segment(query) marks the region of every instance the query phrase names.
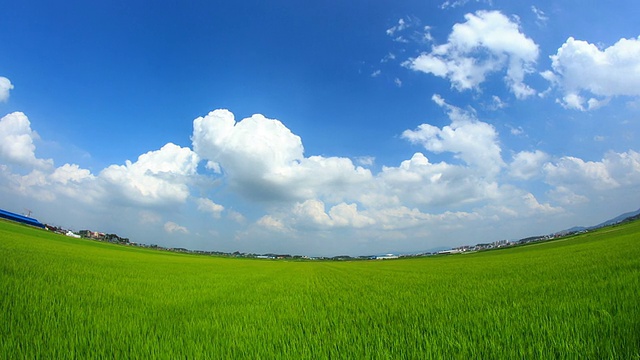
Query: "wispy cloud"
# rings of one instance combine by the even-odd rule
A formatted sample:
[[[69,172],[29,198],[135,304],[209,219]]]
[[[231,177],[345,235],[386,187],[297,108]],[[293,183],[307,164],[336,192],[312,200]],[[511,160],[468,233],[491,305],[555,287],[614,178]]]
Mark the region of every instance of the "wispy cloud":
[[[536,23],[540,26],[542,26],[546,24],[549,19],[547,15],[543,11],[539,9],[535,6],[531,6],[531,10],[534,14],[535,15],[537,20]]]
[[[440,5],[440,8],[443,9],[455,8],[463,6],[470,2],[480,3],[484,3],[491,6],[493,2],[491,1],[493,0],[455,0],[453,1],[447,0]]]
[[[394,37],[398,31],[399,32],[400,32],[407,28],[407,23],[404,18],[400,18],[397,23],[397,24],[393,26],[386,30],[386,34],[392,37]]]
[[[181,226],[174,222],[169,221],[164,224],[164,230],[168,233],[179,233],[188,234],[189,232],[187,228],[183,226]]]
[[[374,165],[375,161],[375,157],[371,156],[359,156],[361,157],[356,157],[355,159],[357,163],[363,166],[370,166]]]

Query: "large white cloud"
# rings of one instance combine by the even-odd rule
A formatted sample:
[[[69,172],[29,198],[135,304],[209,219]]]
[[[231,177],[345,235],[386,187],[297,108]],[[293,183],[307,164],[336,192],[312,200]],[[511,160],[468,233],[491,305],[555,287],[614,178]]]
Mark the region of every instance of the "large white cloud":
[[[618,215],[621,209],[628,211],[638,209],[638,198],[636,194],[640,193],[640,154],[632,150],[620,153],[611,151],[598,161],[587,161],[575,157],[565,156],[545,164],[543,168],[545,175],[545,182],[553,186],[547,193],[548,198],[566,208],[569,213],[573,214],[580,223],[586,225],[598,223],[609,217]]]
[[[256,223],[260,226],[277,232],[290,234],[304,234],[304,231],[324,231],[348,228],[373,237],[380,238],[392,232],[394,238],[410,238],[427,233],[444,235],[448,231],[467,231],[480,224],[489,227],[503,221],[522,220],[532,216],[547,216],[562,213],[563,208],[540,202],[533,194],[507,185],[493,201],[472,211],[459,211],[425,212],[416,207],[389,204],[385,206],[380,206],[361,209],[355,204],[342,203],[334,206],[327,212],[325,202],[314,200],[308,200],[265,216]]]
[[[344,228],[380,231],[405,230],[432,225],[439,222],[446,223],[450,226],[455,220],[468,219],[478,219],[479,215],[465,212],[447,212],[440,214],[433,214],[425,213],[416,208],[411,208],[404,206],[389,206],[375,207],[368,209],[361,209],[354,203],[350,204],[342,203],[332,206],[327,212],[325,203],[318,200],[307,200],[261,218],[256,224],[268,229],[280,232],[294,233],[301,230],[322,231],[344,229]]]
[[[524,78],[528,73],[532,73],[539,51],[537,44],[520,31],[519,25],[498,11],[479,11],[474,14],[466,14],[464,23],[455,24],[445,44],[433,46],[430,52],[423,53],[417,57],[409,59],[404,65],[414,70],[432,74],[439,77],[447,78],[456,90],[478,89],[480,84],[484,82],[489,74],[495,73],[506,69],[505,80],[511,91],[518,98],[524,98],[536,94],[534,90],[524,83]]]
[[[38,134],[32,130],[30,122],[26,115],[19,111],[0,118],[0,159],[4,164],[0,173],[6,186],[19,194],[45,201],[58,200],[62,197],[89,204],[112,204],[153,206],[180,203],[184,203],[190,194],[190,185],[197,174],[198,156],[190,149],[169,143],[158,150],[148,152],[139,156],[136,162],[126,161],[124,165],[112,165],[102,170],[97,176],[75,164],[65,164],[59,167],[54,167],[53,160],[36,158],[34,139],[38,139]],[[218,210],[210,207],[209,211]],[[13,169],[16,164],[19,168]]]
[[[102,191],[96,182],[96,178],[89,170],[80,168],[77,164],[65,164],[56,168],[52,159],[46,159],[38,158],[35,153],[36,147],[34,141],[39,139],[39,135],[31,129],[31,124],[27,116],[20,112],[14,112],[3,117],[0,121],[0,160],[9,165],[4,165],[0,175],[6,183],[7,187],[18,194],[43,201],[55,201],[61,196],[73,199],[82,203],[93,203],[98,198],[103,196]]]
[[[302,140],[279,121],[258,115],[236,122],[233,114],[227,110],[215,110],[206,116],[195,119],[192,139],[195,152],[201,157],[210,161],[209,168],[222,169],[233,188],[252,199],[271,200],[301,200],[321,196],[330,196],[339,197],[347,194],[350,187],[371,179],[370,171],[361,167],[356,167],[349,158],[313,156],[304,158]]]
[[[39,139],[38,134],[31,129],[31,125],[29,120],[25,114],[21,112],[15,112],[5,116],[0,119],[0,158],[5,162],[15,164],[21,166],[35,167],[40,169],[53,167],[53,161],[50,159],[40,159],[36,158],[34,140]]]
[[[128,201],[141,204],[153,204],[157,205],[169,203],[184,202],[190,194],[188,183],[189,177],[195,175],[199,158],[191,149],[169,143],[158,150],[148,152],[139,156],[137,161],[133,163],[127,159],[124,165],[112,165],[104,169],[99,175],[107,184],[109,191],[116,193]]]
[[[390,241],[417,250],[426,241],[425,249],[452,241],[483,241],[500,229],[505,236],[527,236],[532,232],[558,230],[559,219],[581,206],[600,206],[608,195],[632,205],[635,199],[627,194],[637,190],[640,183],[640,154],[631,150],[621,153],[609,152],[599,161],[587,161],[574,157],[552,158],[540,150],[517,152],[508,166],[503,161],[497,132],[492,126],[477,119],[475,111],[457,108],[436,95],[432,98],[447,114],[452,124],[440,128],[427,124],[403,132],[403,138],[424,147],[424,153],[419,152],[394,166],[383,166],[375,175],[343,157],[304,156],[302,141],[280,122],[257,115],[236,123],[231,112],[218,110],[194,122],[193,142],[200,155],[188,148],[168,143],[160,149],[141,154],[136,161],[108,167],[96,174],[76,164],[65,164],[58,167],[35,156],[34,134],[24,113],[2,118],[4,136],[26,134],[18,154],[27,153],[27,157],[12,156],[13,162],[21,165],[21,173],[14,172],[8,159],[13,151],[4,151],[0,172],[1,191],[75,211],[75,217],[94,213],[97,225],[110,218],[118,226],[135,224],[144,237],[144,229],[186,239],[212,233],[208,223],[195,223],[184,211],[199,211],[236,220],[224,236],[253,243],[288,241],[299,246],[310,240],[320,247],[351,248],[355,243],[332,239],[359,239],[357,243],[389,250]],[[191,194],[211,192],[198,188],[203,182],[197,168],[201,160],[209,162],[209,167],[217,170],[218,185],[248,195],[270,190],[268,195],[251,197],[242,205],[232,202],[229,209],[208,198]],[[508,182],[513,179],[540,180],[547,182],[524,190]],[[451,153],[461,161],[431,162],[428,157],[433,153]],[[245,209],[250,206],[246,219],[230,208]],[[235,193],[220,191],[228,196],[225,201],[233,201]],[[278,201],[256,202],[255,198]],[[321,245],[323,240],[333,245]]]
[[[68,164],[55,168],[51,166],[45,169],[33,168],[28,174],[22,175],[14,172],[4,165],[2,175],[8,187],[17,193],[43,201],[53,201],[63,197],[79,202],[96,205],[103,204],[150,206],[160,206],[185,202],[190,193],[190,184],[192,177],[196,175],[197,156],[187,148],[181,148],[172,144],[167,144],[162,149],[141,155],[135,164],[128,161],[123,165],[111,165],[96,175],[76,164]]]
[[[621,39],[613,45],[602,50],[596,45],[570,37],[558,50],[556,54],[551,56],[553,71],[544,71],[543,76],[554,84],[562,88],[564,95],[559,101],[564,107],[582,110],[589,110],[594,109],[606,103],[607,98],[618,96],[640,96],[640,38]]]
[[[565,189],[570,189],[576,193],[590,194],[594,191],[605,191],[637,184],[640,184],[640,153],[631,150],[621,153],[611,152],[607,153],[601,161],[585,161],[579,158],[567,156],[561,158],[554,162],[545,163],[544,168],[547,182]]]
[[[369,170],[354,166],[349,158],[313,156],[304,157],[302,141],[280,122],[258,115],[236,122],[232,113],[226,110],[216,110],[194,121],[193,145],[195,150],[202,159],[209,161],[209,167],[225,177],[224,183],[253,199],[271,200],[267,213],[256,222],[260,227],[280,232],[294,232],[301,229],[324,230],[349,228],[354,229],[407,229],[429,219],[436,219],[437,215],[422,212],[419,208],[439,207],[461,208],[498,198],[500,189],[494,178],[504,165],[495,129],[488,124],[477,120],[474,113],[450,105],[437,95],[432,99],[445,110],[453,124],[442,129],[423,127],[415,131],[408,130],[403,134],[404,138],[421,145],[431,152],[451,152],[465,163],[455,165],[442,162],[433,165],[422,153],[417,153],[409,160],[404,161],[397,167],[386,166],[374,177]]]
[[[258,114],[236,123],[234,115],[229,110],[215,110],[204,117],[200,117],[194,120],[193,140],[194,150],[204,158],[224,164],[226,172],[233,176],[241,177],[246,174],[265,173],[269,172],[273,169],[287,166],[303,157],[303,147],[300,137],[294,134],[279,121],[268,119]]]
[[[24,175],[14,173],[11,168],[5,165],[0,165],[0,179],[3,184],[10,193],[10,195],[28,197],[44,202],[49,202],[56,199],[56,194],[49,189],[50,181],[47,173],[36,169]]]
[[[328,213],[325,210],[325,204],[321,201],[313,199],[304,202],[295,204],[291,212],[293,219],[293,223],[300,226],[316,226],[322,228],[345,227],[350,227],[359,228],[375,224],[374,220],[359,212],[356,204],[347,204],[343,202],[332,207]]]
[[[384,167],[378,177],[382,193],[400,199],[400,203],[413,206],[432,207],[446,206],[450,208],[454,208],[484,200],[495,198],[497,189],[497,183],[478,174],[475,170],[462,166],[453,165],[442,162],[433,165],[422,153],[417,153],[409,160],[403,161],[399,167]]]
[[[66,164],[56,168],[47,178],[47,182],[43,189],[48,189],[52,195],[55,194],[57,196],[62,195],[69,199],[73,199],[79,202],[88,204],[94,206],[103,201],[108,196],[94,175],[87,169],[83,169],[78,164]]]
[[[8,78],[0,76],[0,102],[6,102],[8,99],[10,95],[10,89],[11,91],[14,87],[14,86]]]
[[[347,203],[340,200],[324,201],[315,198],[281,207],[259,220],[258,225],[281,232],[292,232],[303,229],[327,230],[348,227],[354,229],[370,229],[374,231],[406,231],[414,227],[439,226],[454,227],[455,219],[462,221],[476,221],[480,218],[492,218],[491,212],[498,208],[503,217],[507,213],[511,218],[540,213],[548,213],[561,211],[549,204],[539,202],[533,194],[508,186],[501,186],[497,180],[502,169],[506,167],[501,157],[501,150],[497,133],[492,126],[477,119],[474,110],[467,111],[448,104],[439,95],[434,95],[432,100],[445,110],[452,124],[441,129],[428,124],[423,124],[415,130],[408,130],[403,133],[403,138],[423,146],[429,151],[434,153],[449,152],[464,162],[455,164],[445,162],[431,163],[423,153],[417,152],[409,159],[401,162],[399,166],[383,166],[381,171],[372,178],[352,190],[351,196],[357,203]],[[467,209],[482,209],[482,214]],[[443,209],[452,210],[439,213]],[[317,185],[310,181],[311,186]]]

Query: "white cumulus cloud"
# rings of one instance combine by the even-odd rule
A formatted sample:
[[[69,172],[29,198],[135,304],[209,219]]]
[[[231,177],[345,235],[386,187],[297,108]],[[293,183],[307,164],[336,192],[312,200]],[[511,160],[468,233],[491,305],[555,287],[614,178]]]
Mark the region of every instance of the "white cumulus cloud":
[[[14,86],[8,78],[0,76],[0,102],[5,102],[9,99],[10,93],[10,89],[11,91],[14,87]]]
[[[446,44],[433,46],[430,52],[426,52],[405,62],[405,66],[413,70],[431,74],[448,79],[454,88],[460,91],[479,88],[489,74],[506,70],[505,80],[512,93],[518,98],[525,98],[537,92],[524,83],[525,76],[532,72],[539,53],[538,45],[520,31],[518,23],[513,21],[498,11],[479,11],[474,14],[466,14],[464,23],[455,24]]]
[[[381,183],[379,192],[393,198],[399,199],[402,204],[414,206],[446,206],[453,208],[487,199],[495,198],[497,190],[497,184],[484,176],[475,169],[463,166],[452,165],[444,162],[433,164],[421,153],[415,153],[411,159],[403,161],[398,167],[384,167],[378,177]]]
[[[312,199],[304,202],[295,204],[292,211],[293,219],[293,223],[302,226],[317,226],[322,228],[343,227],[347,227],[360,228],[375,224],[374,220],[359,212],[356,204],[347,204],[343,202],[332,207],[327,214],[325,210],[325,203],[319,200]]]
[[[12,163],[21,166],[35,167],[40,169],[53,167],[53,160],[49,159],[38,159],[35,154],[35,147],[34,140],[39,139],[38,134],[31,129],[31,123],[25,114],[21,112],[15,112],[5,116],[0,119],[0,158],[5,162]]]
[[[539,150],[532,151],[534,152],[524,151],[518,153],[513,156],[513,160],[509,165],[509,169],[510,175],[516,178],[527,180],[532,178],[541,173],[543,164],[548,160],[549,156],[545,153]]]
[[[91,180],[95,179],[95,176],[91,174],[90,170],[80,168],[78,164],[69,164],[67,163],[60,167],[56,168],[50,176],[51,180],[65,185],[71,182],[79,183],[85,180]]]
[[[98,176],[107,183],[110,191],[118,194],[128,201],[141,204],[161,204],[185,201],[189,195],[189,188],[187,184],[187,179],[196,174],[196,170],[199,159],[197,155],[188,148],[169,143],[158,150],[150,151],[139,156],[137,162],[126,161],[124,165],[112,165],[104,169]]]
[[[227,110],[215,110],[206,116],[195,119],[192,139],[195,152],[202,158],[219,165],[219,169],[227,176],[232,187],[249,198],[263,200],[302,200],[325,195],[338,196],[346,195],[351,187],[371,179],[370,171],[354,164],[350,159],[338,157],[304,156],[304,149],[300,137],[294,134],[280,121],[257,115],[236,122],[233,114]]]
[[[566,156],[545,164],[543,168],[545,175],[545,182],[554,187],[546,193],[550,200],[562,205],[582,217],[586,224],[593,223],[604,220],[601,213],[613,205],[625,209],[638,209],[638,199],[636,194],[640,193],[640,153],[630,150],[622,153],[610,151],[599,161],[586,161],[579,158]]]
[[[201,211],[211,213],[214,218],[220,218],[221,214],[224,209],[224,206],[215,203],[211,200],[206,198],[197,198],[196,201],[198,210]]]
[[[630,150],[622,153],[608,152],[601,161],[585,161],[579,158],[566,156],[559,159],[555,162],[549,162],[544,165],[544,170],[546,174],[546,181],[551,184],[567,189],[579,194],[588,194],[593,192],[593,190],[600,191],[609,190],[617,188],[636,184],[640,184],[640,153]]]
[[[571,37],[558,49],[556,54],[551,56],[553,71],[546,71],[541,74],[554,85],[559,86],[564,93],[563,97],[557,101],[567,108],[582,110],[592,110],[606,104],[608,98],[616,96],[629,96],[636,97],[640,96],[640,42],[640,38],[621,39],[613,45],[602,50],[594,44]]]
[[[421,144],[426,149],[435,153],[451,152],[470,166],[484,170],[488,175],[498,173],[504,164],[500,155],[501,149],[498,143],[498,135],[494,127],[489,124],[476,119],[474,114],[448,104],[439,95],[433,95],[433,101],[446,109],[452,122],[451,125],[439,128],[429,124],[422,124],[414,130],[405,130],[401,136],[413,143]]]
[[[214,229],[238,244],[247,244],[249,251],[262,244],[291,244],[307,249],[310,243],[325,249],[354,249],[358,242],[363,252],[404,244],[412,250],[468,239],[478,240],[497,233],[527,235],[561,224],[559,218],[586,208],[580,215],[586,216],[595,208],[611,202],[637,207],[634,194],[640,192],[640,154],[635,151],[609,152],[601,160],[591,161],[569,156],[554,158],[539,149],[514,153],[508,165],[503,162],[497,131],[490,124],[480,121],[472,108],[464,109],[448,104],[442,97],[435,95],[431,98],[448,116],[451,124],[439,127],[427,123],[402,133],[402,138],[425,149],[392,166],[381,165],[376,175],[345,157],[305,156],[301,139],[280,122],[258,115],[236,122],[230,111],[218,110],[194,121],[193,150],[170,143],[157,150],[147,152],[123,165],[111,165],[96,174],[76,164],[65,164],[56,168],[51,161],[35,157],[35,133],[24,113],[6,115],[0,122],[0,135],[19,147],[1,148],[0,179],[2,198],[7,194],[55,209],[64,208],[67,219],[93,219],[95,225],[110,221],[113,226],[138,232],[140,241],[152,241],[169,233],[174,237],[192,233],[194,239],[212,233],[208,223],[195,223],[201,216],[185,216],[198,210],[217,219],[224,216],[230,227]],[[224,188],[225,201],[234,202],[233,190],[248,197],[248,202],[231,203],[228,208],[201,195],[212,183]],[[530,189],[523,189],[510,182],[515,179],[536,180]],[[432,161],[428,158],[439,153],[451,154],[458,160]],[[373,157],[354,159],[359,164],[374,165]],[[211,170],[198,174],[198,165],[203,163]],[[247,219],[235,210],[234,205],[246,213]],[[13,164],[21,165],[19,173],[14,171]],[[204,181],[209,175],[216,181]],[[54,212],[51,217],[63,218]]]

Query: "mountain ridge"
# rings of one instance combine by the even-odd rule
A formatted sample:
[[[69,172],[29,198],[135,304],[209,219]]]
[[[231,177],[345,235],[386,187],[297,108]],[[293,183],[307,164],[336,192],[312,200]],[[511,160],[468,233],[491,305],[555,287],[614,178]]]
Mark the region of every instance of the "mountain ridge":
[[[607,226],[616,224],[624,221],[630,218],[635,217],[640,215],[640,209],[633,211],[622,214],[610,219],[596,225],[590,226],[577,226],[554,233],[557,234],[566,234],[576,232],[596,229]]]

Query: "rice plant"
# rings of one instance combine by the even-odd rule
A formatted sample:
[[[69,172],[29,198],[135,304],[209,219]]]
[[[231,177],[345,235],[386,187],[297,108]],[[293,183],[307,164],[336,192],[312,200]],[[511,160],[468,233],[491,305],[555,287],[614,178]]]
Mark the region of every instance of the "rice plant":
[[[298,359],[347,358],[389,359],[472,358],[639,358],[640,350],[640,221],[552,242],[473,254],[381,261],[329,262],[296,262],[227,258],[170,253],[70,238],[0,220],[0,359],[174,358],[294,358]]]

